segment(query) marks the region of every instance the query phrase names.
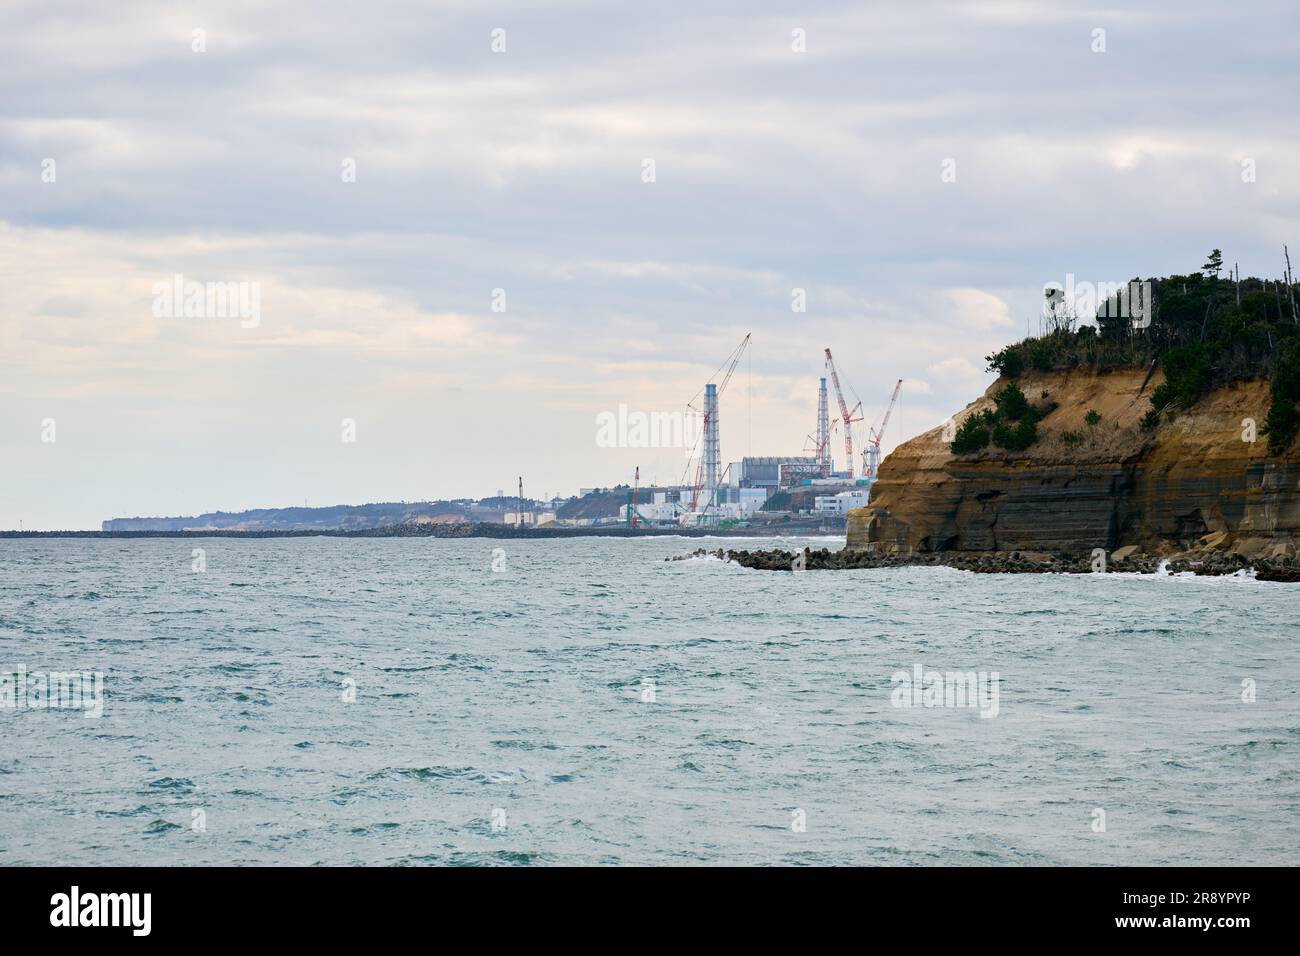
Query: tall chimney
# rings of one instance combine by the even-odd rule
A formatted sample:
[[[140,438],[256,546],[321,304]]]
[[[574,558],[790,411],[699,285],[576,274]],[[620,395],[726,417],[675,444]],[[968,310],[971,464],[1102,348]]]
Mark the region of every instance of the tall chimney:
[[[705,507],[714,506],[716,502],[720,473],[720,454],[718,413],[719,409],[716,384],[706,384],[704,398],[705,428],[703,449],[704,461],[704,489],[706,494]]]
[[[820,474],[822,478],[830,477],[832,466],[830,446],[830,427],[828,405],[827,380],[823,376],[820,380],[818,406],[817,440]]]

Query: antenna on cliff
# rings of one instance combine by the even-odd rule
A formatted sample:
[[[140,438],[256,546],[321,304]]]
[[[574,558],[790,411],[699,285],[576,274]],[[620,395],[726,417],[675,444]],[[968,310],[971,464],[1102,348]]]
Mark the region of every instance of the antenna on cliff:
[[[1288,296],[1292,310],[1293,316],[1293,322],[1300,328],[1300,317],[1297,313],[1296,303],[1294,291],[1294,279],[1290,263],[1288,246],[1284,243],[1284,255],[1286,263],[1286,278],[1288,289]]]

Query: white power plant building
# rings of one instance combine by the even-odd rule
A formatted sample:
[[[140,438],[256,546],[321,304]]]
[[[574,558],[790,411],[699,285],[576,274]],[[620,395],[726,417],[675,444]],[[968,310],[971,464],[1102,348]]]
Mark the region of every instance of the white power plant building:
[[[846,515],[852,510],[866,506],[868,502],[869,492],[865,490],[852,490],[833,495],[815,496],[814,503],[816,512],[826,515]]]

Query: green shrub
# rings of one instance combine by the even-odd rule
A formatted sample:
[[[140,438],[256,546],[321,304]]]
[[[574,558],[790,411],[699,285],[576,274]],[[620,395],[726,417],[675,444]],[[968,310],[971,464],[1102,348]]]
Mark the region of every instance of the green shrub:
[[[1212,349],[1203,342],[1171,349],[1165,353],[1162,364],[1167,379],[1152,394],[1152,406],[1162,410],[1172,405],[1183,408],[1192,406],[1210,386]]]
[[[1012,381],[994,396],[994,401],[1000,417],[1010,421],[1017,421],[1025,417],[1030,412],[1030,406],[1022,389]]]
[[[950,444],[951,451],[955,454],[966,454],[978,451],[986,447],[989,443],[989,426],[985,420],[985,415],[971,415],[966,418],[958,428],[954,439]]]
[[[1017,423],[1014,434],[1015,441],[1012,450],[1023,450],[1034,444],[1037,440],[1036,419],[1032,417],[1026,417]]]
[[[1271,380],[1271,402],[1262,432],[1268,436],[1270,453],[1278,454],[1288,448],[1300,429],[1300,341],[1292,340],[1279,349]]]
[[[1009,345],[1001,350],[986,357],[987,369],[1009,379],[1016,379],[1021,375],[1024,369],[1024,359],[1016,345]]]
[[[970,454],[988,447],[990,441],[999,447],[1013,451],[1021,451],[1033,444],[1037,438],[1036,424],[1046,413],[1029,404],[1021,388],[1013,381],[994,395],[995,409],[986,408],[967,417],[960,426],[950,447],[954,454]]]
[[[1063,441],[1067,446],[1074,447],[1082,443],[1084,437],[1081,432],[1073,431],[1064,431],[1061,436]]]
[[[1040,372],[1048,372],[1054,368],[1056,360],[1055,352],[1050,341],[1044,339],[1035,343],[1030,352],[1030,361],[1034,369]]]
[[[1101,415],[1094,409],[1090,409],[1086,414],[1084,420],[1088,427],[1094,429],[1101,422]]]
[[[1000,423],[994,430],[992,440],[996,445],[1009,451],[1023,451],[1032,445],[1037,439],[1036,428],[1036,423],[1031,416],[1026,416],[1014,424],[1008,423]]]
[[[1300,411],[1294,402],[1280,402],[1275,398],[1271,404],[1262,431],[1268,436],[1270,453],[1279,454],[1285,450],[1300,430]]]

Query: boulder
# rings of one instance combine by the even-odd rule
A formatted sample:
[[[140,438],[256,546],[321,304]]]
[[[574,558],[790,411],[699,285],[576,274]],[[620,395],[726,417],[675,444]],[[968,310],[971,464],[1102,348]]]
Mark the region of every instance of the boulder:
[[[1260,537],[1252,537],[1238,540],[1231,550],[1237,554],[1252,560],[1263,557],[1265,553],[1271,549],[1272,543],[1269,539]]]
[[[1217,531],[1205,535],[1198,539],[1197,544],[1202,548],[1206,550],[1224,550],[1230,547],[1233,542],[1233,535],[1227,531]]]

